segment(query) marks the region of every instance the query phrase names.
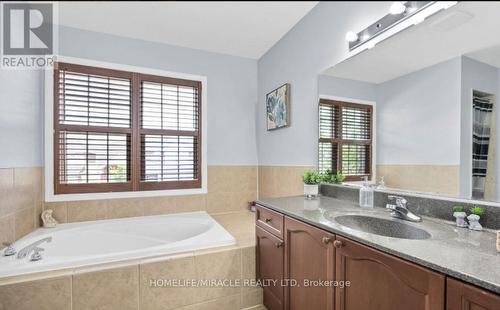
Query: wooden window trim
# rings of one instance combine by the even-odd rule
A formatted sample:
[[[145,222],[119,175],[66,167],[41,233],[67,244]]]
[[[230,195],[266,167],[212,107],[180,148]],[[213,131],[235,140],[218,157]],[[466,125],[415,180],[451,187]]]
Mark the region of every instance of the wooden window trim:
[[[336,167],[337,171],[341,171],[342,163],[342,153],[341,151],[342,145],[369,145],[367,174],[357,175],[346,175],[345,181],[361,181],[366,176],[370,180],[373,174],[372,170],[373,150],[373,105],[361,104],[343,101],[320,98],[319,105],[332,105],[340,108],[340,112],[338,126],[336,129],[338,133],[338,137],[328,138],[319,138],[319,142],[326,142],[335,143],[337,146],[337,153],[338,158],[337,162],[333,162],[333,155],[332,158],[332,167]],[[342,107],[349,107],[365,109],[369,111],[370,115],[370,123],[369,125],[370,139],[356,140],[342,139]]]
[[[197,81],[161,76],[83,65],[60,62],[54,63],[53,80],[53,170],[54,176],[53,180],[54,194],[84,194],[116,192],[188,189],[201,189],[202,185],[202,132],[202,81]],[[130,128],[60,124],[59,101],[59,73],[62,69],[85,74],[105,76],[123,79],[129,79],[131,83],[131,109]],[[130,135],[130,181],[121,183],[60,184],[60,160],[58,154],[60,146],[59,135],[61,131],[91,132],[102,133],[121,133]],[[183,131],[156,129],[141,129],[141,105],[140,90],[142,81],[154,82],[182,86],[194,87],[198,89],[198,126],[197,131]],[[151,182],[142,182],[140,178],[141,174],[141,134],[152,134],[186,136],[193,136],[197,137],[196,154],[196,168],[197,176],[195,180],[186,180]]]

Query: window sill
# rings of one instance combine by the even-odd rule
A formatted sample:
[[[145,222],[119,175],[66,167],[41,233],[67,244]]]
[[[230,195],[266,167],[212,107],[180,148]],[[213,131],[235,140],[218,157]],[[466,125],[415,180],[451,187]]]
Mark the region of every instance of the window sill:
[[[135,198],[155,197],[162,196],[175,196],[192,195],[207,194],[207,190],[206,186],[201,188],[189,189],[168,190],[146,191],[115,192],[101,193],[70,194],[60,194],[56,195],[52,193],[46,193],[45,198],[45,202],[56,202],[75,201],[98,200],[112,199]]]

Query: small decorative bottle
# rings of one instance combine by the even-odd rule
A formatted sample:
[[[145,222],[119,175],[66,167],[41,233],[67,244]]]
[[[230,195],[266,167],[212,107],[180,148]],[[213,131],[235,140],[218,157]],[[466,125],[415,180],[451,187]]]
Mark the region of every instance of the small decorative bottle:
[[[380,177],[379,186],[378,184],[377,189],[385,189],[385,177],[383,176]]]
[[[364,183],[359,193],[359,201],[360,207],[369,208],[373,208],[374,192],[373,188],[368,184],[368,177],[364,176]]]

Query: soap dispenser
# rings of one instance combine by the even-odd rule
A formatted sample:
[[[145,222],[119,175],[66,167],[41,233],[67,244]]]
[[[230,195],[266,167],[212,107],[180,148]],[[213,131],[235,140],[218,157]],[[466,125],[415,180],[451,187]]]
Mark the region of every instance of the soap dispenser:
[[[373,208],[374,194],[374,190],[368,183],[368,178],[369,177],[365,176],[363,185],[360,190],[359,193],[359,201],[360,207],[369,208]]]

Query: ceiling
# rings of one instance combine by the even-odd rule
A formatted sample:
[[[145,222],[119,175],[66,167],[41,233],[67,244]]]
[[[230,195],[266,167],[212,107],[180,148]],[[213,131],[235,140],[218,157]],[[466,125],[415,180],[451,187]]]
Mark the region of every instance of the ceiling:
[[[337,77],[374,83],[378,84],[436,64],[464,54],[468,56],[484,62],[500,64],[500,55],[491,56],[493,52],[500,52],[499,48],[492,48],[500,45],[500,37],[497,32],[500,27],[500,2],[459,2],[457,5],[434,15],[417,25],[409,28],[379,43],[375,46],[338,64],[327,70],[325,74]],[[484,49],[490,49],[490,53],[474,53]]]
[[[258,59],[278,41],[303,17],[319,2],[298,1],[232,2],[194,2],[158,1],[155,2],[59,2],[59,24],[66,26],[151,41],[231,55]]]
[[[466,56],[476,60],[490,65],[495,67],[500,68],[500,45],[498,45],[489,48],[474,52],[466,54]]]

